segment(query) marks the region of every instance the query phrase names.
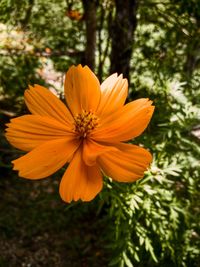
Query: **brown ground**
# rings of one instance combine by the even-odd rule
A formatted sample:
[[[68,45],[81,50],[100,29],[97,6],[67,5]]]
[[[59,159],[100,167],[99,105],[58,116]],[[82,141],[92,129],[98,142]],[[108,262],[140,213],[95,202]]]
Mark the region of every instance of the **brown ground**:
[[[107,223],[103,221],[103,216],[96,211],[96,206],[94,201],[86,204],[79,203],[68,205],[61,201],[58,193],[59,183],[62,173],[53,176],[47,179],[36,181],[31,181],[18,177],[16,173],[12,171],[10,161],[18,156],[16,151],[12,149],[1,133],[0,144],[0,243],[0,267],[78,267],[102,267],[107,266],[107,256],[104,250],[105,245],[104,236],[104,229]]]

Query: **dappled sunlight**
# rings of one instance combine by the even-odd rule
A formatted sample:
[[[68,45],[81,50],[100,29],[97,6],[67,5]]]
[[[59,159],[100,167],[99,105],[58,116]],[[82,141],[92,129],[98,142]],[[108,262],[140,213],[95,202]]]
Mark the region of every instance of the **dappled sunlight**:
[[[145,1],[123,0],[59,0],[18,1],[0,0],[0,182],[0,267],[98,267],[102,266],[131,267],[199,267],[200,241],[199,214],[200,180],[200,59],[199,41],[200,9],[199,0],[186,1],[180,0],[149,0]]]

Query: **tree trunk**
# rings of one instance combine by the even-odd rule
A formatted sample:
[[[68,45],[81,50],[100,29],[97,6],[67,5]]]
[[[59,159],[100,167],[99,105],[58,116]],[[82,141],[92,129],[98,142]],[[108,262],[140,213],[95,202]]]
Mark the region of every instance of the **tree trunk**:
[[[32,11],[34,4],[35,0],[28,0],[28,6],[26,10],[26,14],[24,18],[20,20],[23,30],[26,30],[26,28],[30,20]]]
[[[85,64],[89,66],[93,71],[95,67],[95,59],[96,39],[96,34],[97,20],[96,15],[97,5],[96,0],[82,0],[84,9],[84,15],[86,23],[86,40],[85,59]]]
[[[111,59],[110,73],[118,72],[118,74],[123,73],[124,77],[129,78],[130,65],[130,61],[132,53],[133,46],[134,32],[136,28],[136,22],[137,0],[115,0],[116,9],[116,13],[115,18],[111,26],[111,37],[112,41],[111,54],[110,61]]]
[[[190,33],[190,35],[187,46],[187,50],[186,55],[187,55],[185,65],[184,63],[184,68],[183,68],[186,80],[190,81],[192,79],[193,73],[195,70],[195,69],[199,67],[200,63],[200,46],[199,42],[200,34],[199,30],[200,28],[200,15],[196,14],[195,18],[196,20],[196,25],[195,25],[193,33]]]

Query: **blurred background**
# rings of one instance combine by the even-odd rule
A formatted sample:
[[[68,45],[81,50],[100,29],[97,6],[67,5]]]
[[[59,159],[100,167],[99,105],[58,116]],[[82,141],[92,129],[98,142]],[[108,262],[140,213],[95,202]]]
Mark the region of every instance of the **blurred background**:
[[[200,267],[200,208],[199,204],[200,190],[200,44],[200,0],[82,0],[0,0],[0,187],[0,267],[89,267],[108,266],[131,267]],[[102,82],[112,72],[122,73],[129,81],[129,101],[142,97],[153,99],[156,108],[152,121],[144,134],[132,142],[149,149],[155,157],[151,167],[146,173],[144,178],[132,184],[119,184],[105,177],[104,190],[90,203],[63,203],[58,194],[58,186],[64,169],[46,179],[38,181],[30,181],[18,177],[16,172],[12,171],[11,161],[23,153],[11,147],[4,138],[4,126],[11,118],[28,113],[23,100],[23,94],[28,85],[36,83],[47,87],[63,99],[63,80],[65,73],[71,64],[88,64]]]

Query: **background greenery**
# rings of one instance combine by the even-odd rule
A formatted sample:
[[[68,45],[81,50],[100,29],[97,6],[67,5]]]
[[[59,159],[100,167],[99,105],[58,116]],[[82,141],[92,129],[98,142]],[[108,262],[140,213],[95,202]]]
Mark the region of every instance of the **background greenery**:
[[[199,205],[200,189],[200,149],[199,145],[200,89],[200,0],[148,0],[144,1],[94,0],[89,1],[39,0],[0,0],[0,117],[1,121],[0,156],[0,266],[5,267],[33,266],[84,267],[106,266],[169,267],[198,267],[200,260],[200,209]],[[69,205],[62,202],[58,194],[58,186],[63,170],[49,178],[38,182],[33,182],[18,178],[16,173],[12,171],[11,160],[19,156],[21,152],[11,148],[4,138],[4,125],[11,118],[27,112],[23,102],[23,92],[29,84],[39,83],[47,86],[63,98],[63,77],[70,64],[88,64],[102,80],[114,71],[123,72],[130,82],[129,91],[129,101],[141,97],[148,97],[154,101],[156,110],[149,127],[142,136],[132,142],[142,144],[154,154],[154,161],[143,179],[132,184],[119,184],[106,177],[103,192],[90,203],[73,203]]]

